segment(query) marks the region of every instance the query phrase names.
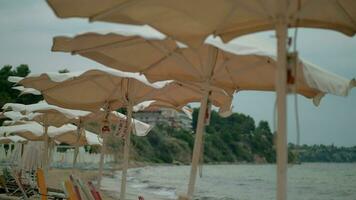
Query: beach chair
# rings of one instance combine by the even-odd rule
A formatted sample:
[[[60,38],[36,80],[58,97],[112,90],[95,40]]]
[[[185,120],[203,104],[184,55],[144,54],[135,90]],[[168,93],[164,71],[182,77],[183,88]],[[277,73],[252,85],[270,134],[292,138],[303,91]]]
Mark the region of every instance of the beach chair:
[[[37,182],[38,191],[41,198],[41,200],[55,199],[58,200],[62,199],[66,199],[66,195],[65,197],[64,193],[54,192],[49,192],[47,187],[45,179],[44,172],[42,169],[38,168],[36,172]]]
[[[4,175],[0,175],[0,187],[3,188],[3,189],[7,195],[9,192],[9,191],[6,184],[5,176]]]
[[[15,197],[17,196],[21,196],[22,198],[26,200],[35,193],[33,189],[33,188],[30,187],[29,182],[28,180],[23,177],[22,178],[22,173],[17,172],[13,169],[3,168],[3,173],[0,179],[1,179],[1,184],[3,187],[7,195]]]
[[[76,183],[82,192],[86,200],[95,200],[91,193],[91,192],[87,186],[87,185],[84,184],[81,179],[77,178],[76,180],[75,178]]]
[[[81,195],[80,189],[73,176],[74,175],[70,175],[70,181],[72,182],[75,194],[76,194],[78,200],[82,200]]]
[[[102,200],[100,193],[98,192],[94,185],[91,181],[88,181],[88,185],[92,195],[93,196],[95,200]]]
[[[64,183],[64,187],[67,197],[68,200],[80,200],[77,197],[77,195],[75,191],[74,192],[74,187],[73,183],[69,180],[66,180]]]
[[[21,179],[21,174],[19,173],[20,174],[16,173],[13,169],[12,174],[18,187],[21,192],[23,197],[25,200],[29,200],[28,192],[30,192],[26,190]]]

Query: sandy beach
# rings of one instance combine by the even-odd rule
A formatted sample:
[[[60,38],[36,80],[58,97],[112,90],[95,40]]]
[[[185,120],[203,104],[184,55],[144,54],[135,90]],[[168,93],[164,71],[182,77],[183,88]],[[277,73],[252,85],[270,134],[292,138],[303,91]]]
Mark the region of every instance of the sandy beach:
[[[48,176],[47,181],[46,179],[48,187],[59,189],[63,189],[62,183],[72,174],[72,170],[70,169],[51,169]],[[96,181],[98,177],[98,171],[96,170],[77,170],[73,173],[78,177],[84,182],[92,181]],[[103,199],[108,200],[112,200],[115,199],[111,197],[108,192],[102,191],[101,192]],[[110,175],[108,174],[103,174],[106,175]]]

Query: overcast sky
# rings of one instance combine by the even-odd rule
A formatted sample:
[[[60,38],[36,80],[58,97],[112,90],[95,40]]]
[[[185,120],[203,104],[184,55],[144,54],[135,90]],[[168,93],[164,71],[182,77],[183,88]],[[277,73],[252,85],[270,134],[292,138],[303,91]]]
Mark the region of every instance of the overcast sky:
[[[66,67],[71,71],[77,71],[92,68],[101,68],[100,64],[81,57],[68,54],[51,52],[52,37],[59,35],[67,35],[72,36],[77,33],[81,33],[89,31],[110,30],[115,30],[119,25],[104,23],[90,23],[82,19],[69,19],[63,20],[57,19],[44,0],[11,1],[7,0],[0,0],[0,67],[7,64],[15,66],[22,64],[28,64],[33,72],[44,72],[57,71]],[[331,144],[349,146],[356,145],[356,89],[346,98],[328,95],[323,99],[320,106],[316,107],[308,100],[303,97],[298,96],[301,130],[301,144]],[[356,37],[349,38],[339,33],[323,30],[299,29],[298,36],[298,51],[302,57],[326,69],[350,79],[356,77]],[[273,110],[275,99],[275,93],[259,92],[242,92],[234,96],[234,111],[240,112],[250,115],[256,120],[256,124],[261,120],[268,120],[273,129]],[[275,40],[273,32],[265,32],[237,38],[237,42],[260,46],[270,49],[275,49]],[[289,96],[288,107],[288,129],[290,142],[295,142],[296,135],[294,103],[294,98]]]

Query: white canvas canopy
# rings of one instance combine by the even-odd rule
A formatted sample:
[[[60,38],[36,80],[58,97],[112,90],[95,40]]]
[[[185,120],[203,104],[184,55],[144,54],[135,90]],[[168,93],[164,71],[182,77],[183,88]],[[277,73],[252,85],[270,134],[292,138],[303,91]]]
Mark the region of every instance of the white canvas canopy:
[[[7,103],[1,108],[4,110],[10,110],[19,112],[23,113],[28,116],[29,120],[32,120],[42,124],[48,123],[48,125],[59,127],[65,124],[71,123],[75,123],[78,118],[85,116],[90,114],[90,112],[86,111],[67,109],[52,105],[49,105],[46,101],[41,101],[34,104],[27,105],[16,103]]]
[[[26,140],[25,138],[15,135],[11,136],[0,136],[0,144],[18,143],[22,143],[27,142],[27,138]]]
[[[20,136],[28,140],[35,141],[42,141],[44,137],[44,130],[43,126],[37,123],[38,122],[29,121],[19,125],[1,126],[0,129],[0,135],[7,135],[11,134]],[[71,144],[75,144],[77,140],[77,127],[73,125],[69,124],[68,125],[64,125],[58,128],[51,126],[48,127],[48,136],[59,142],[64,143]],[[100,145],[101,141],[99,140],[97,135],[89,131],[85,131],[85,133],[79,140],[79,145]]]
[[[226,41],[245,34],[261,31],[274,29],[279,17],[290,27],[310,27],[336,30],[351,36],[355,34],[356,30],[356,26],[354,22],[356,21],[356,3],[353,1],[315,0],[309,1],[281,0],[266,0],[262,1],[252,0],[235,1],[223,0],[219,1],[213,0],[194,1],[186,0],[175,1],[155,0],[146,0],[130,1],[122,0],[118,1],[104,0],[93,0],[89,2],[84,0],[70,1],[72,0],[47,0],[50,6],[58,17],[63,18],[76,17],[87,18],[91,21],[101,21],[128,24],[144,25],[147,24],[172,37],[191,46],[197,47],[201,45],[207,37],[212,34],[222,37]],[[285,10],[281,16],[281,7]],[[85,8],[81,7],[85,4]]]
[[[160,83],[152,84],[148,82],[144,76],[138,74],[121,72],[114,70],[90,70],[85,72],[71,73],[65,73],[67,75],[50,73],[39,75],[31,75],[18,82],[26,87],[33,88],[40,91],[48,103],[67,108],[86,110],[96,112],[104,108],[107,118],[111,111],[121,107],[127,107],[127,132],[125,135],[124,155],[123,178],[122,177],[123,182],[122,187],[125,187],[128,164],[130,136],[132,125],[132,110],[133,106],[145,100],[152,91],[163,86],[166,83]],[[107,125],[103,124],[102,130],[110,129]],[[103,146],[102,151],[105,152],[105,145]],[[104,135],[104,144],[105,144],[105,137]]]

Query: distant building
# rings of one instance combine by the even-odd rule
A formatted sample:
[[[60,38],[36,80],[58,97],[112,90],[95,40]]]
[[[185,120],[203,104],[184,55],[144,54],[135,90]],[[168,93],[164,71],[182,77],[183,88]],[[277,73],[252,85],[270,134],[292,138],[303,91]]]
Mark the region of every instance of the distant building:
[[[165,108],[161,108],[157,109],[155,108],[151,108],[153,109],[142,111],[141,111],[134,113],[134,118],[143,122],[147,123],[151,125],[161,124],[165,124],[171,126],[175,128],[179,128],[187,130],[191,130],[192,128],[192,119],[191,119],[185,114],[181,112],[179,112],[173,109]]]

